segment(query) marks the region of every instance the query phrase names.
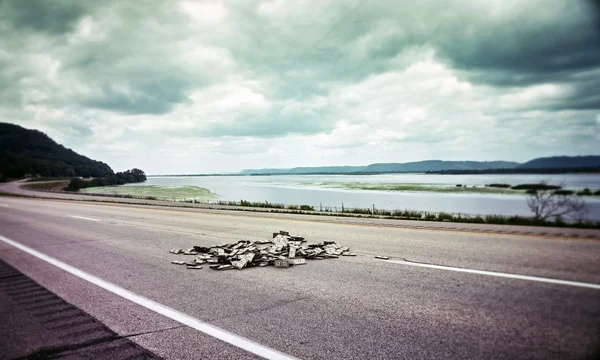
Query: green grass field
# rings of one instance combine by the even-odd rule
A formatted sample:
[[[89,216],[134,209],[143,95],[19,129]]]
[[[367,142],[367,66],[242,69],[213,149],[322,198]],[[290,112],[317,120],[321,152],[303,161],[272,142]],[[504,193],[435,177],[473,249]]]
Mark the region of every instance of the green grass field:
[[[216,195],[209,190],[204,188],[193,186],[169,187],[153,185],[149,186],[115,186],[95,187],[82,189],[79,191],[83,193],[100,194],[127,195],[138,197],[148,197],[155,198],[159,200],[165,199],[170,200],[174,199],[180,201],[187,200],[206,201],[215,199]]]
[[[518,190],[486,187],[482,186],[475,187],[457,186],[413,184],[397,183],[372,183],[350,182],[346,183],[338,182],[308,182],[306,183],[302,183],[302,185],[353,190],[369,190],[392,191],[400,191],[452,193],[477,193],[500,194],[524,194],[526,191]]]

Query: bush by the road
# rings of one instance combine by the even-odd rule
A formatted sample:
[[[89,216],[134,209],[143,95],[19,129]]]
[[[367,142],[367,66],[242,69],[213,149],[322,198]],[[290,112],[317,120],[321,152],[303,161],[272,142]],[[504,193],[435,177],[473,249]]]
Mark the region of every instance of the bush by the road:
[[[123,172],[119,172],[113,175],[101,178],[97,178],[90,180],[86,180],[79,178],[72,178],[69,184],[65,189],[69,191],[77,191],[83,188],[117,185],[121,185],[129,183],[136,183],[146,181],[146,175],[142,170],[136,168]]]

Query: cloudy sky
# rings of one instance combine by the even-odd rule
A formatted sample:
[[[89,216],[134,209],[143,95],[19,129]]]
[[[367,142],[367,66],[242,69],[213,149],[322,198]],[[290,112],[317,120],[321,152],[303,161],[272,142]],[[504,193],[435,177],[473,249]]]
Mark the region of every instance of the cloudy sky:
[[[528,160],[538,156],[600,154],[600,15],[593,1],[565,0],[458,0],[454,1],[308,0],[154,1],[0,0],[0,120],[44,131],[58,142],[86,156],[106,162],[118,171],[137,166],[151,174],[228,172],[248,168],[336,165],[364,165],[376,162],[400,162],[430,159],[459,160]]]

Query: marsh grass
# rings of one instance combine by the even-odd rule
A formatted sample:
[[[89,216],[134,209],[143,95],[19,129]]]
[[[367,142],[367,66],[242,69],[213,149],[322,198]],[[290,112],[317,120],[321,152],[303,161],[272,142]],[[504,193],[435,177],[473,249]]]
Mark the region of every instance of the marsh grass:
[[[316,215],[340,217],[365,218],[380,218],[396,220],[411,220],[446,221],[464,223],[472,223],[527,226],[535,226],[600,229],[600,221],[582,221],[574,223],[566,223],[559,218],[552,221],[536,220],[529,217],[513,216],[507,217],[499,215],[488,215],[484,217],[457,213],[434,213],[404,209],[388,210],[375,210],[373,215],[373,209],[349,209],[345,208],[343,213],[334,211],[330,208],[314,211],[314,207],[307,205],[294,206],[286,207],[281,204],[275,204],[275,208],[264,207],[263,203],[243,201],[239,202],[213,201],[201,202],[187,199],[186,203],[192,203],[208,205],[227,205],[235,206],[234,210],[241,210],[255,212],[286,213],[302,215]],[[111,194],[97,194],[101,196],[120,198],[132,198],[150,200],[165,200],[151,196],[146,197],[123,194],[119,195]],[[54,199],[50,198],[0,192],[0,196]],[[74,201],[87,201],[113,203],[117,201],[105,200],[71,200]],[[251,204],[260,204],[260,209],[252,209]],[[164,206],[164,204],[146,203],[148,205]],[[244,209],[242,203],[246,205]]]
[[[486,185],[487,187],[498,188],[509,188],[512,186],[508,184],[493,183],[491,184]]]
[[[85,188],[78,191],[82,193],[102,195],[129,196],[135,198],[140,198],[158,200],[193,201],[199,202],[212,200],[216,198],[216,195],[204,188],[193,186],[171,187],[157,186],[153,184],[148,186],[109,186]]]
[[[551,185],[543,183],[537,183],[533,184],[521,184],[514,186],[511,187],[511,189],[516,190],[533,190],[537,191],[544,190],[557,190],[561,189],[561,185]]]
[[[521,194],[524,192],[507,188],[486,187],[482,186],[476,187],[469,187],[465,185],[459,184],[459,186],[414,184],[400,183],[374,183],[352,182],[305,182],[301,185],[319,187],[345,189],[346,190],[363,190],[386,191],[394,191],[425,192],[448,193],[476,193],[499,194]]]

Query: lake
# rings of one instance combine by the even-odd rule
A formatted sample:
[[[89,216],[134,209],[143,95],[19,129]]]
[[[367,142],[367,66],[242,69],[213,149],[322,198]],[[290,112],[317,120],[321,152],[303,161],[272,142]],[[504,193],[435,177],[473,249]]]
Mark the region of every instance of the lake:
[[[526,203],[526,196],[522,194],[469,193],[461,192],[443,192],[454,187],[458,184],[485,189],[484,184],[503,183],[513,185],[546,181],[551,184],[563,184],[564,188],[578,190],[589,188],[595,191],[600,189],[600,176],[596,174],[536,175],[442,175],[420,174],[388,174],[384,175],[284,175],[262,176],[151,176],[143,185],[151,185],[168,187],[195,186],[203,187],[215,193],[218,200],[237,201],[241,200],[290,204],[305,204],[325,208],[340,209],[343,203],[345,208],[366,208],[374,206],[380,209],[406,209],[436,212],[440,211],[469,214],[531,215]],[[439,187],[442,192],[368,190],[352,188],[344,188],[349,184],[357,184],[370,185],[376,188],[378,184],[417,184],[426,185],[430,188]],[[590,209],[587,219],[600,220],[600,197],[584,197]]]

